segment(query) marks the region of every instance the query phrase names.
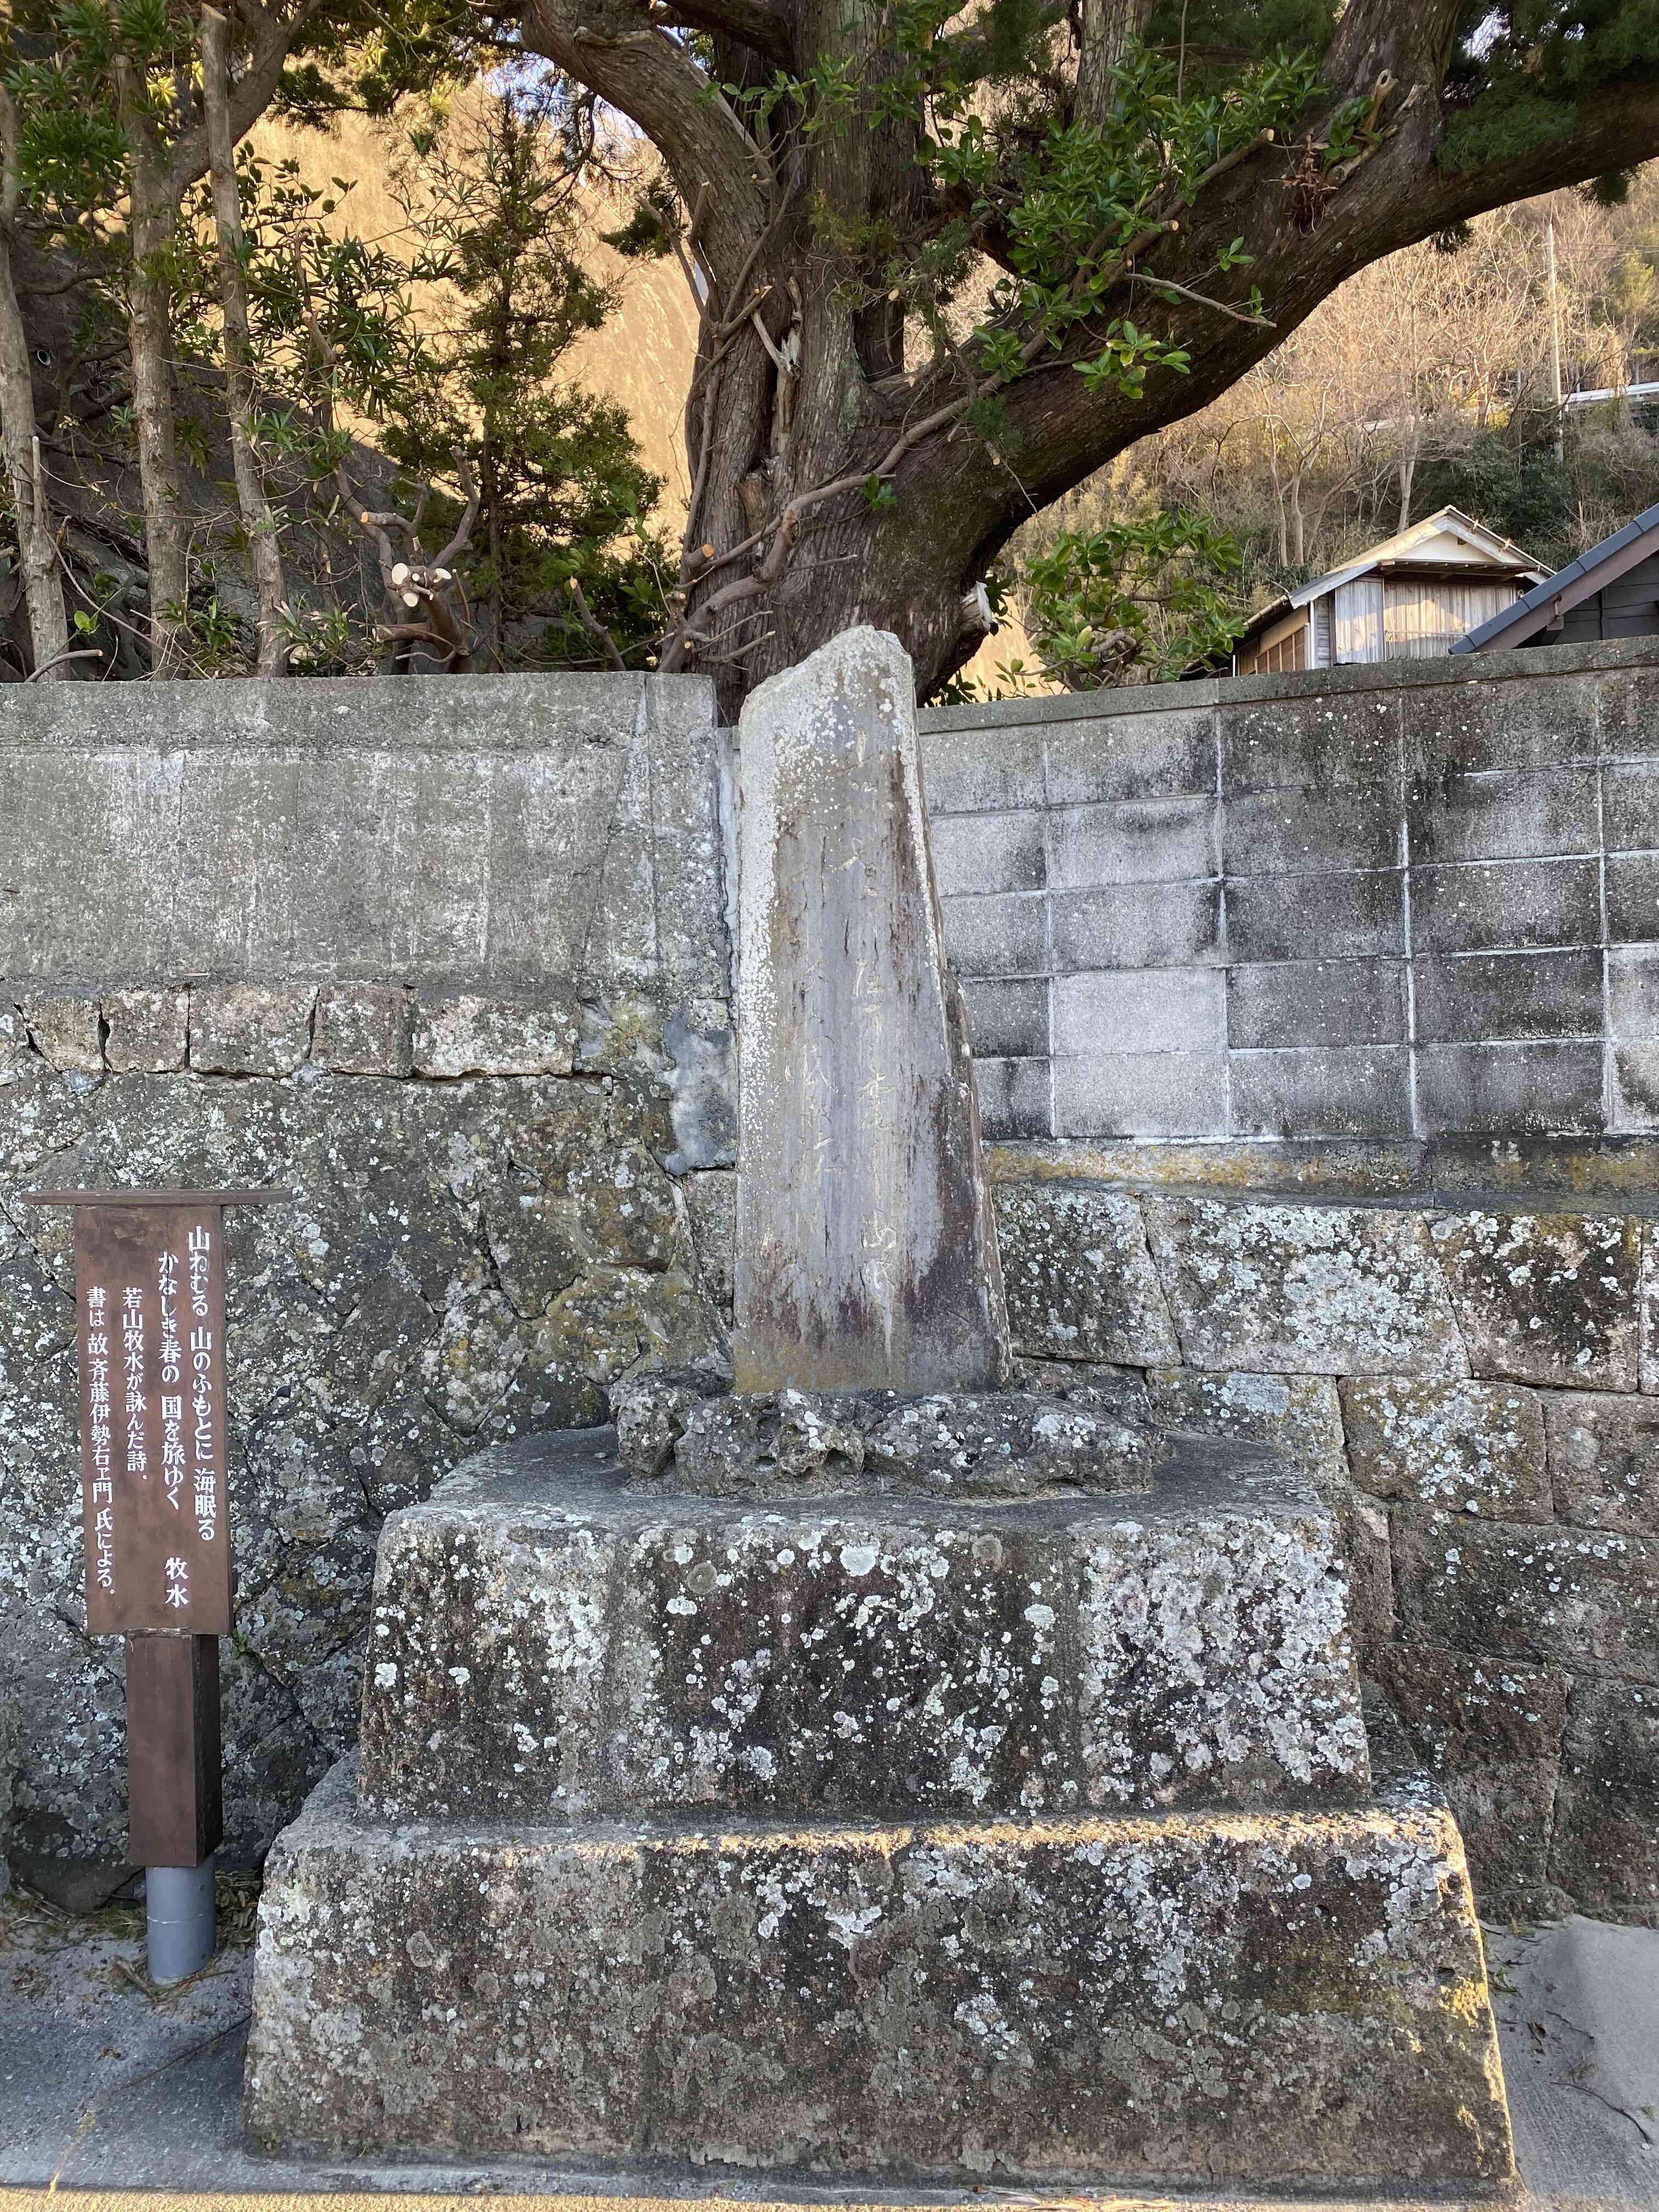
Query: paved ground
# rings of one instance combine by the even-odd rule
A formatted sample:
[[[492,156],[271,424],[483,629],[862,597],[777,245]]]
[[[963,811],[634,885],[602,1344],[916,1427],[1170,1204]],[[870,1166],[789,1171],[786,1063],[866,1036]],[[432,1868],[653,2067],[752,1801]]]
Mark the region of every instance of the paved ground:
[[[416,2212],[499,2193],[520,2199],[514,2211],[593,2212],[594,2197],[629,2199],[629,2212],[659,2212],[691,2199],[738,2203],[748,2212],[772,2204],[1088,2204],[1093,2212],[1237,2200],[1101,2194],[1082,2198],[990,2187],[972,2192],[781,2189],[777,2179],[672,2181],[659,2174],[586,2174],[521,2165],[387,2168],[352,2161],[305,2166],[252,2159],[240,2146],[239,2100],[251,1969],[245,1924],[204,1978],[160,1996],[143,1984],[141,1914],[118,1906],[85,1920],[15,1898],[0,1905],[0,2212],[131,2212],[131,2191],[189,2197],[188,2212],[393,2212],[402,2198]],[[1525,1936],[1489,1935],[1493,1983],[1524,2187],[1515,2212],[1659,2212],[1659,1934],[1576,1919]],[[1317,2200],[1321,2212],[1341,2212],[1335,2200]]]

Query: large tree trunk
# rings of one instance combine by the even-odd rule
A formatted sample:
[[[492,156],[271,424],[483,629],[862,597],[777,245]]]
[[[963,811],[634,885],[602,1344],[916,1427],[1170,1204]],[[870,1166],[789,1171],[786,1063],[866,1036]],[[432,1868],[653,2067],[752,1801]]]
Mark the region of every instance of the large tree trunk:
[[[1449,109],[1443,94],[1462,0],[1347,0],[1319,70],[1322,88],[1289,144],[1267,134],[1231,147],[1165,222],[1114,261],[1101,319],[1131,315],[1188,356],[1190,374],[1154,368],[1138,391],[1082,377],[1023,323],[1000,326],[1020,343],[1024,373],[986,381],[957,342],[906,362],[881,240],[952,213],[923,168],[920,127],[898,109],[878,117],[872,95],[892,55],[892,19],[871,0],[527,0],[524,43],[630,116],[659,149],[690,217],[688,246],[710,289],[687,419],[692,504],[662,665],[708,671],[730,714],[755,683],[859,620],[892,629],[909,649],[924,698],[969,657],[982,632],[973,610],[976,587],[1014,530],[1131,444],[1200,407],[1233,384],[1357,269],[1504,202],[1625,167],[1659,150],[1659,92],[1636,82],[1601,87],[1566,132],[1508,148],[1475,167],[1440,165]],[[846,70],[871,103],[846,126],[793,131],[787,112],[724,93],[819,69]],[[1088,123],[1112,99],[1110,66],[1145,15],[1133,0],[1079,0],[1083,88],[1071,94],[1073,119]],[[1334,120],[1364,118],[1353,155],[1320,164]],[[713,35],[712,66],[666,27],[677,22]],[[994,228],[975,236],[978,251],[1010,266]],[[994,394],[1000,416],[988,426],[969,416]],[[1311,203],[1292,173],[1309,161],[1316,180]]]
[[[122,120],[131,157],[130,204],[129,341],[149,577],[152,676],[161,678],[184,673],[188,599],[187,534],[179,489],[171,360],[171,295],[165,263],[176,229],[177,209],[131,59],[118,52],[116,70]]]
[[[62,680],[74,672],[67,657],[69,630],[57,549],[48,507],[36,422],[29,345],[16,289],[13,253],[21,203],[21,155],[17,115],[10,93],[0,84],[0,433],[15,515],[20,560],[35,673],[44,680]]]
[[[1079,54],[1076,95],[1077,112],[1084,118],[1098,120],[1111,106],[1115,71],[1133,40],[1140,35],[1151,10],[1151,0],[1081,0],[1077,9]]]
[[[255,402],[247,292],[242,259],[243,235],[229,102],[228,22],[216,9],[204,6],[202,15],[203,88],[215,220],[231,446],[240,518],[249,547],[258,613],[258,675],[271,678],[287,675],[289,651],[283,614],[283,574],[276,523],[264,488],[253,438]]]

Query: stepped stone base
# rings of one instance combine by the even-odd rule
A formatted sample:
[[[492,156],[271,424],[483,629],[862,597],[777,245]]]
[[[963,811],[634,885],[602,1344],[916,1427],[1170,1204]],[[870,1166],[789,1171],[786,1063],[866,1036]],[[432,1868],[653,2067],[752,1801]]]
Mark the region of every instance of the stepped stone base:
[[[1284,1465],[1252,1447],[1171,1437],[1146,1492],[957,1498],[913,1494],[709,1498],[637,1480],[608,1427],[494,1447],[383,1528],[360,1759],[336,1769],[271,1854],[264,1893],[246,2087],[249,2131],[266,2147],[382,2155],[500,2154],[945,2181],[1496,2185],[1510,2172],[1503,2089],[1461,1843],[1446,1812],[1411,1792],[1375,1799],[1331,1518]]]
[[[561,1826],[380,1822],[359,1812],[350,1762],[337,1766],[276,1847],[266,1873],[247,2076],[247,2127],[259,2146],[342,2154],[501,2153],[928,2180],[1096,2181],[1500,2185],[1511,2172],[1504,2094],[1461,1844],[1449,1815],[1412,1791],[1359,1808],[877,1825],[793,1825],[737,1818],[714,1832],[665,1820]]]
[[[1250,1804],[1364,1795],[1370,1775],[1331,1517],[1297,1477],[1251,1447],[1190,1442],[1165,1459],[1150,1494],[964,1501],[911,1496],[733,1500],[630,1485],[609,1427],[535,1437],[484,1452],[420,1504],[391,1516],[380,1536],[362,1717],[361,1787],[365,1807],[387,1818],[579,1819],[738,1814],[806,1820]]]

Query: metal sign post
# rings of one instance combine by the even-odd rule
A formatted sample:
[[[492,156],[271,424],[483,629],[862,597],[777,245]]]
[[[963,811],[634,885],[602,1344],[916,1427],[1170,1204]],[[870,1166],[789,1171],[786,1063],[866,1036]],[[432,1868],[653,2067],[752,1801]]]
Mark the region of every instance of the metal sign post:
[[[101,1191],[24,1193],[27,1203],[73,1206],[88,1628],[126,1638],[130,1857],[145,1869],[149,1971],[155,1983],[180,1980],[204,1966],[216,1947],[211,1856],[222,1838],[218,1638],[231,1631],[233,1582],[228,1525],[222,1224],[227,1206],[278,1202],[290,1194],[279,1190]]]

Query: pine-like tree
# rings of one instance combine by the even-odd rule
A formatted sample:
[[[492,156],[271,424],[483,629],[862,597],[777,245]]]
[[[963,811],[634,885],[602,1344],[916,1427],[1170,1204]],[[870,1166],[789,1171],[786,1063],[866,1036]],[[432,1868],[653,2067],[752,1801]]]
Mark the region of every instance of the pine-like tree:
[[[385,447],[412,480],[453,480],[456,455],[465,455],[477,483],[480,513],[463,569],[477,623],[480,665],[606,665],[639,656],[661,628],[660,575],[671,556],[648,535],[648,518],[661,486],[641,464],[623,408],[584,390],[560,372],[576,338],[599,327],[616,305],[614,292],[582,265],[558,88],[522,70],[502,75],[451,148],[423,139],[415,212],[424,245],[414,273],[442,284],[454,311],[425,343],[422,373],[404,389],[383,430]]]

